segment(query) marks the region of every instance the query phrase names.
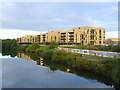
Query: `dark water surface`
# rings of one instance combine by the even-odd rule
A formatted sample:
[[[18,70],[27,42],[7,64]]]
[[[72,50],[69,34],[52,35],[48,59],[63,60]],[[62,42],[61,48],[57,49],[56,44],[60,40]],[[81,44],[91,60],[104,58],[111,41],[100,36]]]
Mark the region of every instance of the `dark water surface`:
[[[22,54],[17,55],[16,57],[6,56],[2,56],[2,53],[0,57],[2,61],[2,87],[5,88],[112,88],[113,86],[106,81],[108,81],[110,80],[103,77],[98,76],[87,72],[81,73],[76,74],[74,70],[72,71],[71,72],[69,68],[57,65],[56,66],[53,62],[52,64],[48,62],[46,64],[41,61],[36,61],[32,60],[29,56]]]

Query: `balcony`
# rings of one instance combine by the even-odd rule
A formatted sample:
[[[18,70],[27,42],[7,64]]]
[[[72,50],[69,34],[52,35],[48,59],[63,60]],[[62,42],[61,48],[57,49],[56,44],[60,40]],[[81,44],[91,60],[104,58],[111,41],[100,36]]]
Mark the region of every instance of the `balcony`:
[[[66,38],[61,38],[61,40],[66,40]]]
[[[74,40],[74,37],[70,37],[69,40]]]
[[[62,43],[63,43],[67,42],[64,40],[59,41]]]
[[[74,40],[70,40],[67,42],[72,43],[74,42]]]
[[[61,37],[66,37],[66,35],[61,35]]]
[[[74,34],[69,34],[69,37],[74,37]]]

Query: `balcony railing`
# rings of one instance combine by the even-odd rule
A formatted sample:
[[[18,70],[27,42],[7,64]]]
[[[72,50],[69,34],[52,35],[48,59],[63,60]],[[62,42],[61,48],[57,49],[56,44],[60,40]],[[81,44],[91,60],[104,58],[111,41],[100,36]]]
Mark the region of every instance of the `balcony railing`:
[[[74,35],[69,35],[69,37],[74,37]]]
[[[71,37],[70,36],[69,40],[73,40],[75,38],[73,37],[74,38]]]
[[[61,38],[61,40],[66,40],[66,38]]]
[[[69,43],[73,43],[75,41],[68,41]]]
[[[61,37],[66,37],[66,35],[61,35]]]

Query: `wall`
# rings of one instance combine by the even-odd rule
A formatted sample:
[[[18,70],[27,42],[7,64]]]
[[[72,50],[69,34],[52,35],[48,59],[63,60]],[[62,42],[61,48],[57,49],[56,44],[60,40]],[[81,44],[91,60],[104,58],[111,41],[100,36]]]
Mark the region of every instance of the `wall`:
[[[91,55],[100,56],[114,58],[120,58],[120,53],[118,52],[108,52],[102,51],[88,50],[82,50],[78,49],[64,48],[58,48],[58,50],[65,50],[69,52],[77,53]]]

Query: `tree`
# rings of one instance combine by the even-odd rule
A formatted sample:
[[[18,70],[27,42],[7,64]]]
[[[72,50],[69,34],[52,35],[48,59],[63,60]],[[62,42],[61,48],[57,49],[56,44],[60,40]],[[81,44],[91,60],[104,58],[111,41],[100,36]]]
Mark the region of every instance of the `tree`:
[[[53,41],[49,43],[51,44],[48,45],[48,49],[53,49],[58,47],[58,46],[57,42]]]
[[[40,45],[38,44],[32,44],[30,45],[26,48],[27,53],[28,52],[35,52],[39,47],[40,49]]]

